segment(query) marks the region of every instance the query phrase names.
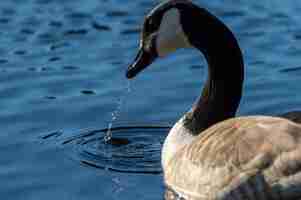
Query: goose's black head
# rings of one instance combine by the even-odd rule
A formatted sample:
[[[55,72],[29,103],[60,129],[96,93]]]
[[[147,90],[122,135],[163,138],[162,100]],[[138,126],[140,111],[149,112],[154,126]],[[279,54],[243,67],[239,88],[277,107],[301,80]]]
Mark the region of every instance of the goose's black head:
[[[194,47],[201,51],[204,54],[208,62],[209,54],[216,54],[224,50],[224,52],[231,51],[234,49],[239,49],[236,39],[230,30],[220,20],[203,8],[201,8],[194,4],[189,0],[170,0],[160,4],[149,12],[144,21],[140,41],[139,51],[133,63],[129,67],[126,74],[127,78],[133,78],[141,71],[148,66],[158,57],[163,57],[180,48],[185,48]],[[221,45],[226,48],[222,50]]]
[[[143,24],[140,41],[139,51],[133,63],[129,67],[126,74],[127,78],[131,78],[135,77],[138,73],[148,66],[158,57],[163,57],[168,54],[176,50],[176,49],[190,47],[192,46],[189,37],[186,32],[188,32],[184,26],[193,26],[194,23],[198,24],[198,22],[193,20],[193,13],[199,12],[200,8],[193,4],[188,0],[170,0],[163,3],[152,9],[146,17]]]

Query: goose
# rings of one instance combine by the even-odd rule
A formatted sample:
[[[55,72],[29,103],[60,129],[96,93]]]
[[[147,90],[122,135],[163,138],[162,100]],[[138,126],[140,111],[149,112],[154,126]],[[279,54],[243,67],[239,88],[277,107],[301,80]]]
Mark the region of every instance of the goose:
[[[208,200],[278,200],[282,199],[291,200],[301,199],[301,126],[293,121],[298,121],[298,112],[289,113],[284,115],[275,117],[258,115],[252,116],[235,117],[242,94],[244,75],[244,69],[243,56],[235,36],[226,25],[208,11],[187,0],[170,0],[160,4],[151,10],[145,18],[142,29],[138,54],[127,70],[126,77],[131,80],[140,72],[160,57],[164,57],[180,48],[195,48],[203,54],[208,64],[208,77],[200,97],[192,107],[170,130],[164,142],[162,150],[162,164],[164,180],[166,187],[165,199]]]

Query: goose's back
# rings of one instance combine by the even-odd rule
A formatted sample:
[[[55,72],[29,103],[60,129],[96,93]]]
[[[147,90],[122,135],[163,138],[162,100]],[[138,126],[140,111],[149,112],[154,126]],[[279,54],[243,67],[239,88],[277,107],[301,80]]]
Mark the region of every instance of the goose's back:
[[[238,199],[236,200],[284,199],[288,200],[292,199],[301,198],[301,126],[285,119],[281,118],[258,116],[229,119],[215,125],[201,133],[193,142],[177,152],[173,158],[169,160],[164,169],[164,175],[167,186],[179,193],[188,199]]]
[[[285,118],[290,120],[296,123],[297,123],[301,124],[301,111],[290,111],[292,112],[285,113],[281,115],[278,116],[284,118]]]

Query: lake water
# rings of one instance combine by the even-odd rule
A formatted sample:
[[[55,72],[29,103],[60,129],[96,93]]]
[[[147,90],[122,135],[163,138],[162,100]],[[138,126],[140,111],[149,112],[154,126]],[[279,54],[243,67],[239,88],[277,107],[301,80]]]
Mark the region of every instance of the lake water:
[[[102,199],[106,200],[125,199],[136,199],[145,200],[162,199],[164,188],[160,166],[160,149],[169,126],[176,122],[191,105],[200,92],[206,77],[207,71],[204,58],[195,50],[181,50],[165,59],[157,61],[129,84],[125,77],[125,69],[135,56],[138,44],[139,30],[144,15],[159,1],[143,0],[139,1],[117,0],[1,0],[0,5],[0,145],[0,191],[1,199],[27,200],[36,199]],[[217,0],[197,0],[197,4],[206,8],[223,20],[233,31],[237,37],[243,52],[246,66],[246,79],[243,98],[237,115],[258,114],[274,115],[301,108],[301,1],[265,0],[260,1],[238,0],[221,1]],[[112,127],[121,126],[126,128],[112,129],[112,135],[119,139],[121,143],[104,145],[102,140],[105,130],[113,120]]]

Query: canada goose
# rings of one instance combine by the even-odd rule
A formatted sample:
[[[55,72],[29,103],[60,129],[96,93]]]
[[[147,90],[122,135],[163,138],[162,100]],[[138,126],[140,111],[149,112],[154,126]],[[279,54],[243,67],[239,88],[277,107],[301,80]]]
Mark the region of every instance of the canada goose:
[[[143,26],[138,54],[133,64],[127,69],[126,77],[132,78],[149,65],[158,57],[163,57],[177,49],[194,47],[203,53],[208,63],[208,79],[200,97],[192,108],[171,129],[164,143],[162,151],[162,163],[165,183],[168,189],[165,195],[165,199],[210,200],[224,200],[228,199],[241,200],[274,200],[278,199],[295,200],[301,197],[301,126],[290,120],[279,117],[258,116],[238,117],[234,118],[241,98],[244,75],[243,57],[237,41],[232,33],[221,21],[204,9],[197,6],[188,0],[170,0],[157,6],[146,16]],[[291,119],[296,119],[294,114],[286,116]]]

